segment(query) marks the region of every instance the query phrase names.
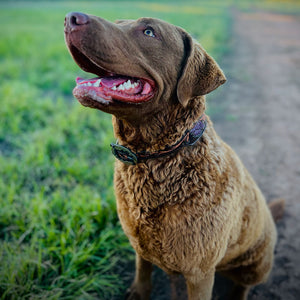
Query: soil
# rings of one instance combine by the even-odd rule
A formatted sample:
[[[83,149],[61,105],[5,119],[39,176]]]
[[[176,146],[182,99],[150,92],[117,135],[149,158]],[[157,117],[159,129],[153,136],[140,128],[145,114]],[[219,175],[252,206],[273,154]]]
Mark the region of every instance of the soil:
[[[278,241],[275,254],[275,263],[269,280],[266,284],[255,287],[250,292],[249,299],[295,300],[300,299],[300,21],[299,17],[258,11],[250,13],[235,13],[235,19],[233,48],[235,52],[224,60],[225,73],[228,69],[228,82],[217,95],[217,99],[211,99],[215,106],[218,101],[225,103],[226,110],[214,118],[215,128],[218,133],[238,154],[262,190],[268,202],[278,198],[284,198],[286,202],[286,208],[284,218],[277,224],[278,232]]]
[[[228,82],[208,99],[211,108],[218,111],[212,118],[217,132],[238,154],[262,190],[268,202],[277,198],[284,198],[286,202],[286,208],[284,218],[277,223],[278,233],[278,242],[276,247],[274,267],[267,283],[253,288],[248,299],[296,300],[300,298],[300,19],[294,16],[258,11],[245,13],[234,12],[233,52],[219,63],[227,76]],[[161,271],[156,268],[153,277],[153,285],[152,300],[166,300],[170,298],[170,290],[167,276]],[[226,299],[231,283],[217,275],[214,290],[213,299],[218,300]],[[187,299],[182,278],[176,283],[180,294],[177,299]]]

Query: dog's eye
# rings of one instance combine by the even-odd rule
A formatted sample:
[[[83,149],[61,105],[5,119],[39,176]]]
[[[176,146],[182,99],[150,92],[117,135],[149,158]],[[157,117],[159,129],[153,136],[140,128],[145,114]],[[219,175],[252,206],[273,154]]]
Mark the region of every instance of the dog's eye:
[[[154,30],[147,28],[149,29],[145,29],[143,33],[144,33],[144,35],[151,37],[155,37]]]

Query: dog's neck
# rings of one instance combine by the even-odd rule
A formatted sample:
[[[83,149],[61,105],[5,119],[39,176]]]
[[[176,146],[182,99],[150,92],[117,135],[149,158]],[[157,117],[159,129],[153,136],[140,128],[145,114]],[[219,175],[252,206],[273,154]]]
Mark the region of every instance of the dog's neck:
[[[185,108],[178,104],[169,108],[168,113],[165,111],[161,111],[154,114],[147,120],[138,124],[133,124],[125,120],[121,120],[113,117],[113,126],[115,135],[121,145],[128,147],[134,151],[139,152],[155,152],[164,149],[168,146],[175,144],[183,135],[186,131],[191,129],[195,123],[205,111],[205,97],[198,97],[191,100],[187,107]]]

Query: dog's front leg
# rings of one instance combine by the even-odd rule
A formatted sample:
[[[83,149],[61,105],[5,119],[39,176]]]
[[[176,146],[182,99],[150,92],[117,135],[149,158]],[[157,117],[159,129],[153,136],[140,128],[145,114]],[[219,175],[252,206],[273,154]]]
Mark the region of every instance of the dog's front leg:
[[[191,300],[210,300],[212,296],[212,289],[213,289],[215,270],[208,272],[204,277],[197,274],[185,276],[187,287],[188,295],[188,299]]]
[[[125,298],[128,300],[146,300],[150,299],[151,289],[151,279],[152,267],[152,263],[149,262],[143,259],[140,255],[136,254],[136,269],[135,278],[129,290],[128,290]]]

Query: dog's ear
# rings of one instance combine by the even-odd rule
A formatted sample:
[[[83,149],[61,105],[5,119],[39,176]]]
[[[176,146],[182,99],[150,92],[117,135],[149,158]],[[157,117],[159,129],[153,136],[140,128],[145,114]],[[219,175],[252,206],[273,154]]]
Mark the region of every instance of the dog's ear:
[[[225,76],[220,68],[213,58],[207,54],[205,50],[195,41],[192,38],[189,34],[182,30],[185,52],[185,58],[183,62],[183,66],[181,75],[179,78],[177,88],[177,95],[178,99],[183,106],[186,106],[189,100],[194,97],[203,95],[207,94],[215,89],[219,86],[225,83],[226,79]]]

